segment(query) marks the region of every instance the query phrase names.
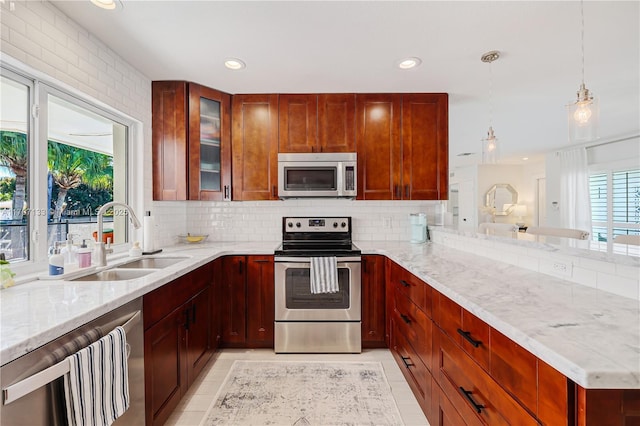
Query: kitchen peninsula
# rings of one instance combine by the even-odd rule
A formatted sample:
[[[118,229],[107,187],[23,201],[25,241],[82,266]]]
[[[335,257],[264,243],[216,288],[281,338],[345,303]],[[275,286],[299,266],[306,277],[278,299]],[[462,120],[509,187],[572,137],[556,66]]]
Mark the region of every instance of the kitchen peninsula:
[[[620,393],[630,389],[636,399],[640,384],[640,308],[637,301],[454,249],[435,243],[417,245],[404,242],[388,242],[365,241],[356,243],[365,255],[381,255],[431,286],[432,293],[448,299],[564,376],[581,388],[592,390],[618,389]],[[3,365],[103,314],[108,312],[222,256],[233,255],[271,255],[278,242],[244,243],[216,243],[194,246],[178,246],[164,250],[167,256],[178,253],[189,258],[145,277],[129,281],[93,283],[66,281],[34,281],[3,290],[1,296],[1,361]]]

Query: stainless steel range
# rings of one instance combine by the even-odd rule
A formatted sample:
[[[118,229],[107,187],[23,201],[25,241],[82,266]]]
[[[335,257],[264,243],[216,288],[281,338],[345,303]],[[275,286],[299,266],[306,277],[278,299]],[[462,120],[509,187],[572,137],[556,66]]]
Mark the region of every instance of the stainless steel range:
[[[283,243],[275,252],[275,316],[274,345],[276,353],[361,353],[361,252],[352,242],[351,217],[287,217],[282,220]],[[334,279],[328,291],[312,290],[312,267],[328,264]]]

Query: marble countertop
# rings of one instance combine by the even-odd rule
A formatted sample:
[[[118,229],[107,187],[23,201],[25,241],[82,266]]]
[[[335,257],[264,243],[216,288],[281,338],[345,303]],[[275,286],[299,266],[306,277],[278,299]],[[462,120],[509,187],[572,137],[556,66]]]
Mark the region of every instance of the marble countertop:
[[[528,270],[432,243],[416,245],[404,242],[367,241],[356,243],[365,254],[379,254],[387,256],[478,317],[580,385],[586,388],[627,388],[640,389],[640,309],[639,302]],[[256,243],[238,242],[175,246],[164,250],[159,256],[189,256],[178,263],[138,279],[118,282],[36,281],[15,286],[0,292],[0,366],[184,274],[221,256],[237,254],[272,254],[280,241]]]

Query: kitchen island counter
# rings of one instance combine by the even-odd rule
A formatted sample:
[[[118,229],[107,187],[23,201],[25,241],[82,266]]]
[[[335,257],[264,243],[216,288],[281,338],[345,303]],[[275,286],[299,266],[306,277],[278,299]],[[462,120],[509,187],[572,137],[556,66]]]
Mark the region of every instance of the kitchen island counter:
[[[436,290],[454,301],[584,388],[603,389],[640,389],[640,308],[637,300],[625,298],[543,274],[432,243],[422,244],[388,241],[356,241],[364,254],[377,254],[386,256],[429,284]],[[68,332],[221,256],[239,254],[272,254],[280,242],[233,242],[175,246],[164,250],[161,256],[185,256],[189,258],[141,278],[125,281],[84,282],[80,281],[34,281],[3,290],[0,294],[0,364],[5,364]],[[109,262],[121,263],[122,259]]]

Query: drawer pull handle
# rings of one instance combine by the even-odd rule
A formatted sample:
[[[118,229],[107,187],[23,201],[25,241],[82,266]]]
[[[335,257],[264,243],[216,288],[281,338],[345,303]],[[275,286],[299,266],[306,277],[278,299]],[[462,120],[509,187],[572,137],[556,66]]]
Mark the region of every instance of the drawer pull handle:
[[[401,285],[408,288],[409,286],[410,288],[410,284],[404,280],[400,280]]]
[[[189,308],[187,308],[184,313],[185,315],[185,326],[184,324],[185,330],[189,330],[190,323]]]
[[[401,356],[401,358],[403,362],[404,363],[406,368],[410,368],[410,367],[415,365],[411,363],[406,360],[410,360],[410,357],[407,357]]]
[[[402,314],[400,314],[400,316],[404,322],[408,324],[412,322],[411,321],[410,318],[406,315]]]
[[[461,393],[474,408],[479,414],[481,413],[483,408],[486,406],[476,403],[472,397],[472,392],[470,391],[465,390],[463,387],[459,387]]]
[[[478,347],[482,344],[482,342],[478,340],[473,339],[471,336],[471,332],[469,331],[464,331],[458,327],[457,331],[460,335],[472,345],[477,348]]]

